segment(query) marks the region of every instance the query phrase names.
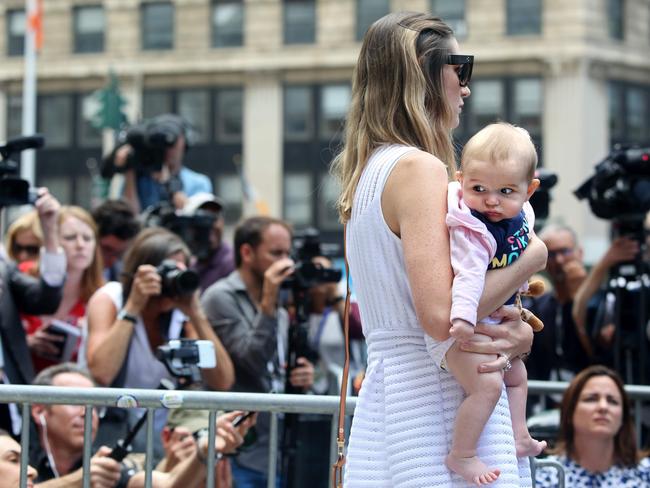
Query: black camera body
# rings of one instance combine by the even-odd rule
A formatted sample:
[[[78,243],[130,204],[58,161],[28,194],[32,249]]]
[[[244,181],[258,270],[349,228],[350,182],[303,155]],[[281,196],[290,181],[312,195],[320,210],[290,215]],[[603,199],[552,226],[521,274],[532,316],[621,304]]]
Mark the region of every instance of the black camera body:
[[[632,222],[636,221],[642,222],[650,208],[650,148],[629,148],[617,145],[604,160],[596,165],[596,172],[578,188],[573,192],[578,199],[588,199],[591,210],[598,218]]]
[[[195,271],[188,269],[183,269],[179,268],[176,262],[172,260],[165,260],[157,267],[157,271],[161,278],[162,286],[161,296],[175,298],[190,295],[196,291],[199,287],[199,276]]]
[[[0,207],[18,205],[34,204],[38,196],[36,189],[30,187],[29,182],[16,176],[18,172],[18,164],[9,158],[14,154],[19,153],[27,149],[32,149],[41,148],[44,144],[45,140],[42,135],[37,134],[32,136],[22,136],[10,140],[4,145],[0,147]]]
[[[293,274],[281,284],[283,288],[302,289],[308,289],[323,283],[336,283],[341,280],[342,274],[341,270],[330,268],[325,268],[313,262],[313,258],[319,256],[331,257],[337,254],[338,246],[325,244],[320,241],[320,235],[317,229],[310,228],[294,233],[293,244],[295,265]]]
[[[536,223],[541,222],[548,218],[550,210],[551,195],[550,190],[554,187],[558,180],[558,178],[556,174],[544,168],[538,168],[535,173],[535,178],[539,179],[540,183],[539,187],[533,194],[530,199],[530,203],[534,210]]]
[[[141,174],[150,174],[161,170],[166,156],[166,151],[176,143],[179,137],[186,135],[186,123],[181,117],[171,114],[164,114],[147,121],[134,125],[121,132],[119,136],[117,149],[125,144],[129,145],[131,149],[128,156],[126,165],[119,167],[114,165],[115,150],[104,159],[101,173],[103,178],[110,178],[116,173],[123,172],[129,169],[134,169]],[[187,136],[186,139],[186,147],[188,147]]]

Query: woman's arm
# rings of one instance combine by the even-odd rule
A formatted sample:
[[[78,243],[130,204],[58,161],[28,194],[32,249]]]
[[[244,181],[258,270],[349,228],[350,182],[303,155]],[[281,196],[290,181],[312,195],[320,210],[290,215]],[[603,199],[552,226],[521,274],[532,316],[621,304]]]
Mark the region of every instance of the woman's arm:
[[[430,154],[420,151],[416,151],[406,154],[395,167],[388,179],[382,195],[382,210],[388,226],[401,240],[404,253],[406,268],[418,319],[425,332],[437,340],[443,340],[449,337],[451,300],[452,271],[450,261],[449,237],[445,221],[447,204],[447,172],[444,164]]]
[[[534,273],[543,269],[546,265],[547,251],[545,244],[535,236],[531,236],[527,248],[516,261],[502,269],[487,271],[483,293],[479,302],[477,317],[483,318],[491,314],[510,298]]]
[[[108,386],[113,382],[126,358],[128,348],[134,329],[135,325],[129,321],[116,319],[118,311],[110,297],[105,292],[99,291],[92,296],[88,303],[87,310],[88,335],[87,340],[87,359],[88,367],[92,375],[98,383],[104,386]]]

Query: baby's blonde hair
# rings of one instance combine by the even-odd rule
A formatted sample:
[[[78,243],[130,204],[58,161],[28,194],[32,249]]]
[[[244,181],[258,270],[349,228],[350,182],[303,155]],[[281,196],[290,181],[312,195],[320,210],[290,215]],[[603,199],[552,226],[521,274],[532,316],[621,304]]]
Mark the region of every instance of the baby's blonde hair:
[[[520,127],[504,122],[496,122],[485,127],[471,137],[464,147],[461,156],[461,171],[465,169],[465,165],[472,160],[486,161],[495,163],[509,161],[514,161],[525,167],[528,180],[533,179],[538,160],[537,153],[528,131]]]

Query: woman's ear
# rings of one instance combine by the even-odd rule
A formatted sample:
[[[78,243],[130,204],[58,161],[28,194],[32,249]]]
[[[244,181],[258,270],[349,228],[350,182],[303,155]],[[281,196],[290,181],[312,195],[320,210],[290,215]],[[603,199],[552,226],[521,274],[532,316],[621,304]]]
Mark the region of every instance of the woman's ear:
[[[462,171],[458,170],[455,174],[455,179],[458,181],[462,183],[462,179],[463,175]]]

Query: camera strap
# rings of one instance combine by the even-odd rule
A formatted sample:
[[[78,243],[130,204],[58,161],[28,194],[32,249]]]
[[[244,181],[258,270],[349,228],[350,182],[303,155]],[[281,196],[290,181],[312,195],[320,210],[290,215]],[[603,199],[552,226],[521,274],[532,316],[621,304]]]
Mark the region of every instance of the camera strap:
[[[350,362],[349,333],[349,320],[350,298],[351,295],[349,266],[347,261],[346,236],[347,223],[344,227],[344,236],[343,249],[346,277],[346,293],[344,311],[344,337],[345,355],[340,394],[338,425],[337,436],[337,459],[332,468],[332,484],[333,488],[342,488],[343,484],[343,468],[346,462],[344,453],[345,439],[345,415]]]

